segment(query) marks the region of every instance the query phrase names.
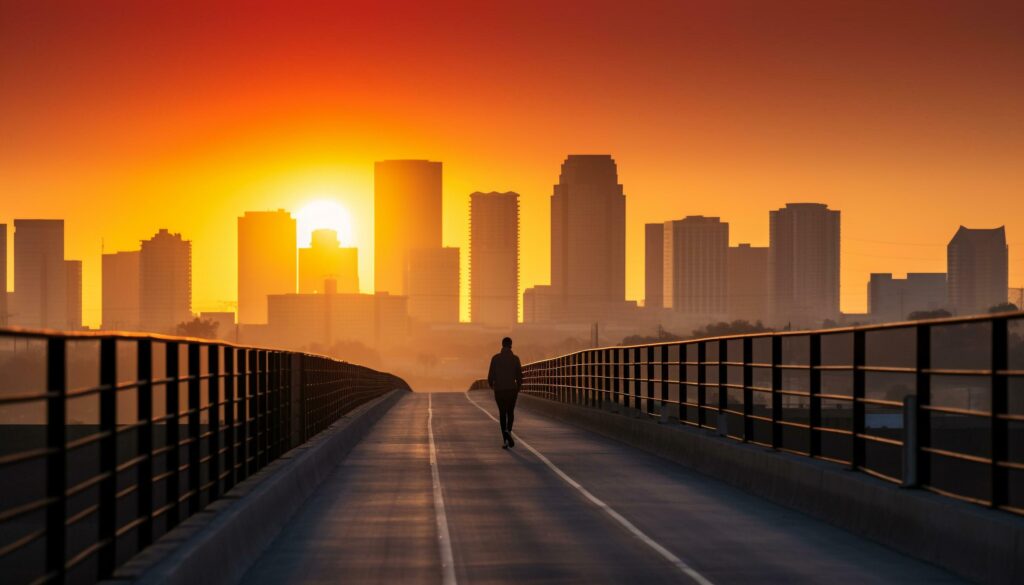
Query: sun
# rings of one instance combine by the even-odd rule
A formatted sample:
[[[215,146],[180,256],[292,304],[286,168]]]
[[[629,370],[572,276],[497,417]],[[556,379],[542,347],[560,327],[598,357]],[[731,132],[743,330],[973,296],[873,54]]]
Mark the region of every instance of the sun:
[[[296,214],[298,238],[299,246],[304,247],[310,245],[313,230],[321,229],[330,229],[336,231],[341,244],[344,248],[354,246],[353,224],[349,211],[342,205],[336,201],[329,199],[316,199],[304,205]]]

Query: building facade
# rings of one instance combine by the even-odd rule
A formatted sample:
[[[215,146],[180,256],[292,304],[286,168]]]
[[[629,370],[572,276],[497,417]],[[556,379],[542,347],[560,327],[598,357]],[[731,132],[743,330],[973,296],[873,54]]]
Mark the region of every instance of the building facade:
[[[67,271],[64,259],[64,221],[58,220],[14,219],[14,272],[15,282],[14,301],[10,310],[10,324],[32,328],[69,329]]]
[[[681,220],[666,222],[664,226],[664,242],[663,297],[665,307],[681,313],[719,319],[726,313],[726,258],[728,246],[728,224],[715,217],[689,216]]]
[[[64,264],[65,270],[65,281],[67,289],[66,300],[66,328],[69,330],[78,330],[82,329],[82,261],[78,260],[65,260]]]
[[[9,311],[8,304],[7,265],[7,224],[0,224],[0,327],[8,326],[8,315]]]
[[[569,155],[562,165],[558,183],[554,187],[551,203],[551,287],[563,317],[570,320],[590,321],[605,318],[625,303],[625,198],[622,185],[618,183],[616,163],[610,155]]]
[[[932,311],[947,308],[947,277],[945,273],[908,273],[904,279],[894,278],[891,273],[871,273],[868,285],[868,313],[872,320],[880,322],[906,320],[911,313],[918,311]]]
[[[989,229],[972,229],[961,226],[947,246],[948,299],[950,308],[958,315],[963,315],[986,312],[991,307],[1005,303],[1008,286],[1008,249],[1004,227]]]
[[[358,249],[341,247],[336,230],[322,229],[312,231],[311,247],[299,249],[299,294],[325,293],[327,289],[325,283],[329,280],[334,282],[335,292],[343,294],[354,294],[359,292],[358,261]]]
[[[238,218],[238,321],[244,324],[267,323],[267,295],[280,294],[294,293],[296,289],[296,267],[297,231],[295,219],[286,210],[249,212]]]
[[[649,308],[664,308],[664,223],[647,223],[645,227],[645,286],[644,307]]]
[[[101,325],[103,329],[112,330],[132,331],[140,329],[140,251],[123,251],[102,255],[102,308]]]
[[[172,234],[166,229],[161,229],[151,239],[142,241],[139,260],[140,282],[140,325],[143,330],[155,332],[173,332],[177,325],[192,319],[191,302],[191,242],[183,239],[180,234]]]
[[[470,195],[470,253],[469,264],[470,286],[470,322],[505,327],[512,326],[518,321],[519,255],[519,195],[513,192],[503,193],[487,193],[475,192]]]
[[[403,343],[408,335],[407,298],[384,294],[287,294],[268,296],[268,329],[271,336],[285,347],[308,348],[314,345],[329,348],[339,342],[357,342],[369,347],[379,348]]]
[[[460,289],[459,268],[459,249],[453,247],[431,248],[410,250],[406,281],[408,294],[408,310],[410,318],[421,323],[459,323],[459,293]]]
[[[442,163],[422,160],[392,160],[376,162],[374,180],[374,289],[378,292],[388,292],[393,295],[403,295],[407,293],[406,282],[410,251],[416,249],[434,249],[442,247]]]
[[[840,267],[840,211],[828,209],[827,205],[818,203],[788,203],[784,208],[770,211],[769,290],[771,297],[771,321],[778,326],[790,325],[796,327],[818,326],[826,319],[839,319]]]
[[[754,247],[749,244],[742,243],[737,246],[728,248],[726,267],[726,312],[730,320],[745,320],[750,322],[765,321],[768,317],[768,279],[769,247]]]

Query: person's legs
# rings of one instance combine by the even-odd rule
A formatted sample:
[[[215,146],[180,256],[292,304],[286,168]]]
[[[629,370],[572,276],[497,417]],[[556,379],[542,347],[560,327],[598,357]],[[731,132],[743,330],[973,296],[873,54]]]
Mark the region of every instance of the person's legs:
[[[499,411],[499,421],[500,427],[503,437],[506,436],[508,425],[507,416],[508,418],[507,402],[505,398],[505,392],[500,390],[495,390],[494,393],[495,400]]]
[[[511,434],[514,420],[514,412],[519,391],[515,390],[509,392],[509,397],[506,404],[507,420],[506,429]]]

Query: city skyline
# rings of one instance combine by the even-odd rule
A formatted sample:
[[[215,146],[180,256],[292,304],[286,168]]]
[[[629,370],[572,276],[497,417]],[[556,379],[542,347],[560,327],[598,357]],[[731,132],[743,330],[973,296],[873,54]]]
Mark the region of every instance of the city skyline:
[[[242,14],[202,4],[207,20],[187,17],[200,5],[136,6],[102,15],[60,2],[10,4],[0,25],[0,57],[6,82],[0,86],[0,189],[4,202],[0,223],[18,217],[65,218],[69,258],[83,259],[86,323],[100,323],[100,251],[126,250],[164,226],[194,240],[195,310],[233,309],[237,288],[234,260],[223,257],[238,237],[230,223],[245,210],[300,209],[316,199],[333,198],[351,212],[364,293],[373,283],[373,161],[408,158],[444,161],[443,245],[466,249],[468,197],[474,190],[520,192],[523,288],[549,281],[549,197],[566,153],[611,153],[626,191],[627,299],[643,297],[643,224],[690,215],[719,216],[730,223],[730,244],[769,245],[764,212],[792,201],[819,201],[844,211],[843,310],[861,312],[867,309],[865,284],[871,272],[934,272],[944,270],[944,246],[957,224],[986,229],[1005,223],[1010,236],[1011,286],[1024,286],[1020,233],[1024,233],[1024,178],[1018,170],[1024,132],[1019,107],[1024,81],[1018,73],[1022,44],[1020,3],[989,3],[984,11],[910,4],[849,7],[814,2],[792,12],[765,3],[728,6],[667,3],[655,10],[581,10],[569,4],[545,7],[550,18],[539,22],[533,6],[410,6],[397,12],[366,5],[354,19],[343,8],[321,3],[304,11],[254,7]],[[565,44],[559,21],[573,21],[592,34]],[[462,318],[468,317],[468,256],[462,254]],[[682,35],[673,22],[690,23]]]

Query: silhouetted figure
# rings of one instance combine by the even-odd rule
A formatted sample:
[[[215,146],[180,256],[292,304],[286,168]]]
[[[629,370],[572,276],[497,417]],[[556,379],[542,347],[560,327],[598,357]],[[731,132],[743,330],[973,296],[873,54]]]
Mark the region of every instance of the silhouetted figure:
[[[514,447],[515,443],[512,434],[512,427],[514,419],[514,410],[517,397],[522,385],[523,378],[520,359],[511,351],[512,341],[508,336],[502,340],[502,348],[500,352],[492,357],[487,378],[488,385],[492,388],[499,411],[499,421],[504,443],[502,448]]]

